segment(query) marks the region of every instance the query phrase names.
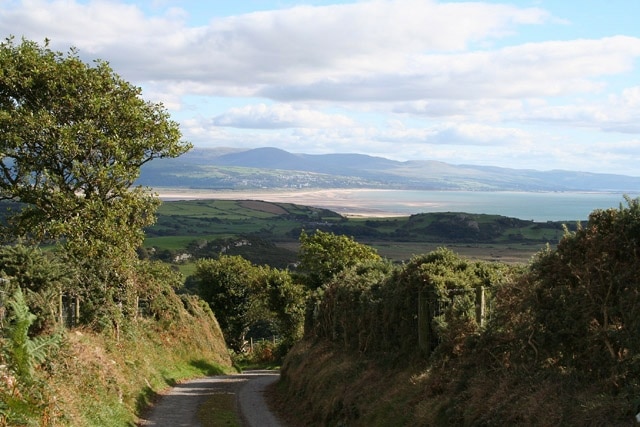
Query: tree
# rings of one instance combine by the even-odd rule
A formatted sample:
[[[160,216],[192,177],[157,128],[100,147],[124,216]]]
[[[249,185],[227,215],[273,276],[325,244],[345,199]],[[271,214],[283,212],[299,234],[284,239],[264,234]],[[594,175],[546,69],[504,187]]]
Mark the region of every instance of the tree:
[[[317,230],[314,234],[309,235],[303,231],[300,236],[300,269],[308,274],[308,285],[311,289],[315,289],[326,283],[336,274],[347,268],[366,261],[377,261],[382,260],[374,248],[359,243],[347,236],[334,234]]]
[[[286,345],[291,346],[302,336],[305,314],[306,291],[303,286],[294,282],[288,271],[273,269],[268,269],[265,273],[264,278],[266,285],[266,289],[268,296],[268,304],[269,308],[274,314],[278,326],[278,330]]]
[[[199,295],[208,303],[218,320],[228,345],[237,352],[241,351],[245,340],[245,336],[256,317],[251,315],[251,310],[255,305],[255,299],[251,297],[256,294],[260,270],[248,261],[240,256],[230,256],[224,255],[217,259],[205,259],[197,262],[194,278],[199,290]]]
[[[0,45],[0,199],[19,203],[20,208],[11,212],[2,227],[6,240],[29,239],[36,242],[57,241],[64,243],[68,263],[76,265],[85,300],[108,314],[87,313],[92,320],[118,325],[112,315],[125,316],[135,312],[134,270],[137,257],[135,251],[144,239],[143,228],[155,222],[154,214],[159,202],[149,189],[134,185],[142,166],[153,159],[178,156],[190,149],[190,144],[182,141],[177,123],[171,121],[163,106],[142,100],[140,89],[123,80],[103,61],[97,60],[91,65],[83,62],[74,48],[66,54],[50,50],[47,41],[42,45],[24,40],[19,44],[10,37]]]
[[[51,51],[46,40],[43,46],[23,39],[19,45],[9,38],[0,45],[0,200],[20,201],[24,208],[13,214],[5,227],[11,236],[28,236],[37,240],[64,239],[69,248],[89,257],[100,256],[115,258],[129,255],[142,243],[144,227],[153,223],[158,200],[146,189],[133,186],[142,165],[156,158],[180,156],[191,147],[183,141],[177,123],[172,121],[162,105],[145,101],[141,97],[141,90],[120,78],[105,61],[97,60],[91,65],[83,62],[74,48],[66,54]]]

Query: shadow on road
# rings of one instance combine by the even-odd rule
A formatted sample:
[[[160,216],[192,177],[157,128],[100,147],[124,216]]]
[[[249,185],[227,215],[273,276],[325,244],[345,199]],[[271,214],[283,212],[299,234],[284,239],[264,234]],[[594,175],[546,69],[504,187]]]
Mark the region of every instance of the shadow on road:
[[[266,427],[271,426],[275,427],[281,425],[269,410],[263,398],[264,389],[279,378],[279,373],[275,371],[256,370],[234,375],[220,375],[197,379],[177,385],[161,396],[156,403],[138,424],[140,426],[173,427],[179,426],[194,427],[201,427],[198,418],[198,408],[211,396],[217,394],[235,394],[240,416],[246,425]]]

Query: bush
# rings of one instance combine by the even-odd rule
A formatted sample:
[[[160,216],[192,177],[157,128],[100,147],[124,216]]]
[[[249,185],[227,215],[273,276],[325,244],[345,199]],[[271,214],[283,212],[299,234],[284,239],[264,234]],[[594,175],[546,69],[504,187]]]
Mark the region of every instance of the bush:
[[[481,287],[491,288],[502,280],[509,268],[505,265],[466,261],[447,249],[440,249],[425,255],[415,257],[407,264],[397,268],[384,261],[363,263],[338,273],[317,295],[319,301],[311,318],[312,325],[310,329],[317,335],[342,344],[346,348],[363,352],[385,352],[415,356],[420,350],[428,356],[437,345],[443,353],[460,354],[465,340],[480,331],[476,309],[476,291]]]
[[[627,199],[628,206],[617,209],[597,210],[590,215],[588,223],[574,232],[567,232],[555,251],[548,250],[539,254],[523,281],[532,291],[525,294],[520,310],[531,314],[530,332],[539,360],[565,371],[588,372],[620,384],[619,375],[628,375],[629,371],[640,375],[640,337],[638,333],[640,327],[640,200]]]
[[[33,338],[29,336],[29,329],[36,319],[35,315],[29,311],[22,291],[19,287],[7,302],[10,309],[8,321],[3,331],[5,337],[0,341],[2,350],[1,359],[6,365],[0,366],[0,425],[48,425],[49,418],[53,403],[47,394],[46,387],[43,383],[39,382],[34,375],[35,368],[44,362],[50,349],[59,345],[60,339],[59,335],[47,336],[43,335]]]

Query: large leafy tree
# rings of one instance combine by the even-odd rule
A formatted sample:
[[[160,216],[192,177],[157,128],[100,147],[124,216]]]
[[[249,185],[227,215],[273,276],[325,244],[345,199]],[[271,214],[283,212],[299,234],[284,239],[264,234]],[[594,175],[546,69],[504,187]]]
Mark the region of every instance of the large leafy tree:
[[[294,282],[289,272],[285,270],[269,269],[265,269],[263,279],[266,284],[266,290],[269,310],[271,310],[278,326],[278,330],[286,345],[293,345],[296,341],[302,337],[305,314],[305,306],[307,295],[306,289],[301,285]]]
[[[0,200],[18,202],[20,208],[10,212],[1,228],[7,240],[28,238],[37,242],[56,241],[63,242],[68,264],[77,266],[75,279],[81,287],[73,292],[84,300],[82,316],[100,327],[114,327],[118,332],[123,317],[134,315],[136,310],[135,250],[144,240],[143,228],[153,223],[158,200],[149,189],[134,185],[142,166],[153,159],[178,156],[190,149],[190,144],[181,140],[178,124],[172,121],[162,105],[145,101],[141,96],[141,90],[122,79],[103,60],[85,64],[74,49],[65,54],[51,50],[47,41],[42,45],[31,41],[9,38],[0,44]]]
[[[207,302],[216,316],[228,345],[237,352],[241,351],[244,343],[245,337],[256,317],[254,313],[259,305],[255,296],[259,294],[261,270],[249,261],[239,256],[230,256],[224,255],[217,259],[206,259],[198,261],[194,275],[194,280],[197,284],[200,296]]]
[[[12,37],[0,44],[0,199],[18,201],[25,207],[12,215],[5,229],[12,236],[27,236],[38,239],[63,239],[69,246],[87,256],[116,257],[131,253],[143,240],[142,228],[153,223],[157,200],[148,189],[133,186],[142,165],[156,158],[179,156],[191,147],[183,141],[177,123],[172,121],[162,105],[145,101],[141,96],[141,90],[120,78],[106,62],[98,60],[91,64],[84,63],[73,48],[65,54],[51,50],[45,40],[44,46],[25,39],[17,44]]]
[[[290,346],[301,337],[305,311],[306,291],[303,286],[294,282],[289,272],[264,266],[257,266],[240,256],[221,255],[218,259],[204,259],[197,262],[196,271],[192,278],[198,290],[199,295],[207,302],[218,320],[228,345],[237,352],[241,351],[245,340],[251,330],[262,324],[271,324],[271,332],[279,335],[286,346]]]

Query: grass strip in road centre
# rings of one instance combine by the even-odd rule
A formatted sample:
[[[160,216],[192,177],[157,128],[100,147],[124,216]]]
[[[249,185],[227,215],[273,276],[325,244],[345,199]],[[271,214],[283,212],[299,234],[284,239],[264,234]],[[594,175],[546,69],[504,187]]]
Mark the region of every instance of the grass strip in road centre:
[[[241,427],[241,422],[237,412],[236,397],[235,393],[218,393],[211,396],[198,410],[198,418],[203,427]]]

